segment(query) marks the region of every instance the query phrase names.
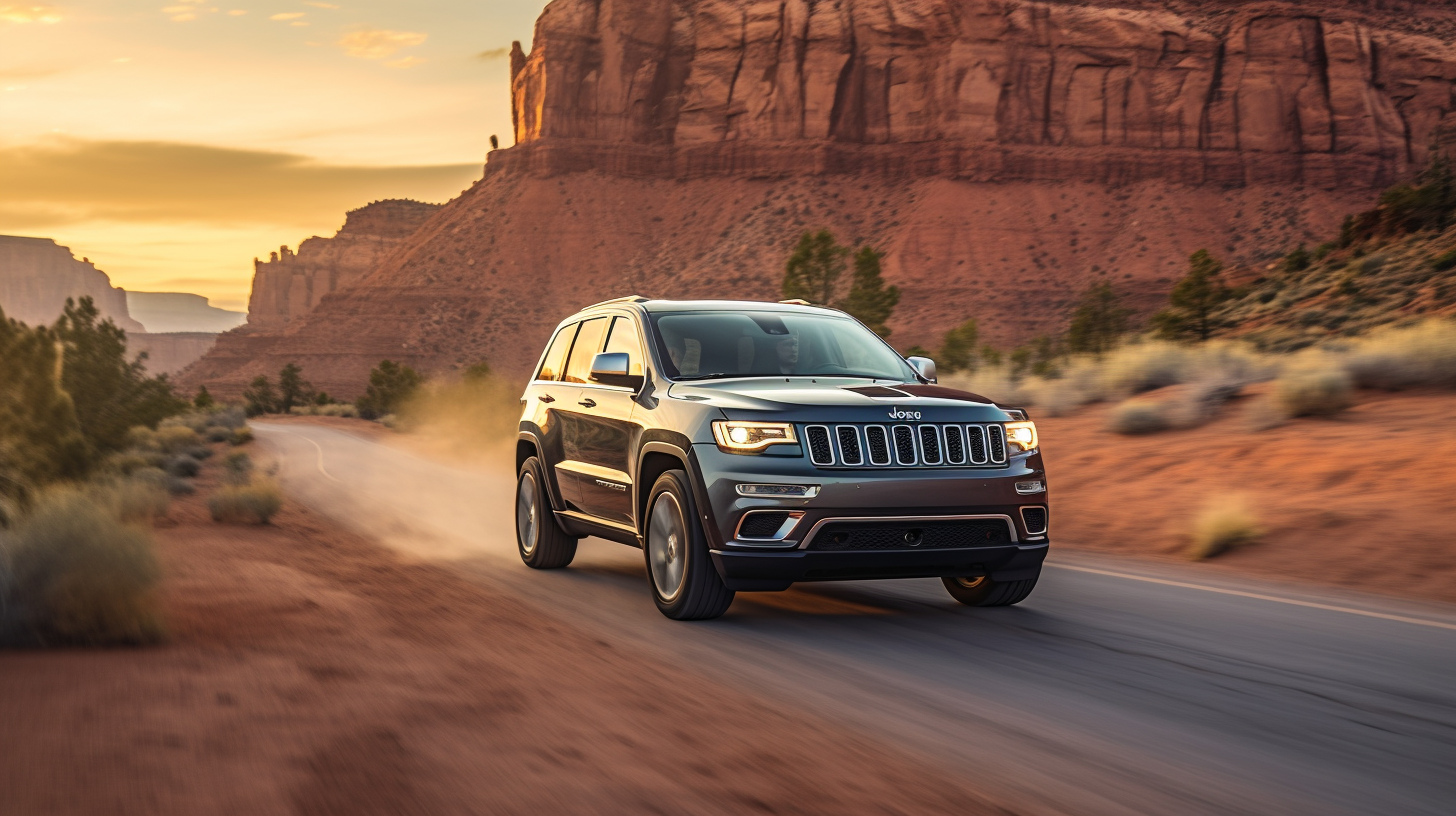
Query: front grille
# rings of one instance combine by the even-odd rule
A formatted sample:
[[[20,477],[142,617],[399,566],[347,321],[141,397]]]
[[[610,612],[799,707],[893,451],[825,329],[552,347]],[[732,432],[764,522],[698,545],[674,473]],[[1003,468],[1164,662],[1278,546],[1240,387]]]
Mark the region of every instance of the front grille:
[[[790,512],[768,511],[766,512],[755,512],[745,515],[740,524],[738,531],[738,537],[748,539],[773,539],[779,530],[789,518]]]
[[[885,426],[881,425],[810,425],[805,427],[804,436],[812,463],[819,467],[999,467],[1007,465],[1008,451],[1003,425],[993,423],[984,425],[930,424]]]
[[[830,439],[828,428],[824,426],[808,426],[805,433],[809,448],[811,460],[814,464],[822,466],[831,465],[835,462],[832,445]]]
[[[839,444],[840,461],[847,466],[854,466],[863,464],[863,457],[859,442],[858,429],[851,425],[836,426],[836,433]]]
[[[1048,523],[1048,510],[1044,507],[1021,507],[1021,513],[1028,535],[1041,535],[1047,533]]]
[[[919,522],[893,519],[871,522],[834,522],[824,525],[814,536],[808,549],[826,551],[845,551],[964,548],[1005,545],[1012,541],[1007,521],[995,519],[981,519]]]

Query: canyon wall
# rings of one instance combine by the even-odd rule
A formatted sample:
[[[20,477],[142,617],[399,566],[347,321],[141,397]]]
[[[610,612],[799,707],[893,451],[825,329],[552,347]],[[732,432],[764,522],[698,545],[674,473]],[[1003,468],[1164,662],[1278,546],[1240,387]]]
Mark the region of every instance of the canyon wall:
[[[594,169],[691,177],[728,173],[873,172],[1003,180],[1082,180],[1119,183],[1155,178],[1193,184],[1301,183],[1324,187],[1388,185],[1422,163],[1438,127],[1452,125],[1456,51],[1448,41],[1380,27],[1380,19],[1356,12],[1277,3],[1225,4],[1225,13],[1202,21],[1170,11],[998,0],[554,0],[540,17],[529,57],[518,50],[511,61],[516,150],[509,160],[540,170]]]
[[[103,316],[111,319],[126,332],[143,332],[145,328],[129,316],[125,291],[112,286],[109,277],[86,258],[76,259],[69,248],[57,245],[53,239],[10,236],[0,236],[0,306],[8,317],[32,325],[50,324],[60,316],[68,298],[91,297]]]
[[[147,373],[151,375],[175,375],[205,355],[215,344],[219,335],[213,332],[165,332],[161,333],[129,333],[127,339],[128,353],[134,356],[141,353],[147,353],[145,364]]]
[[[280,328],[310,312],[325,295],[355,283],[370,271],[386,255],[407,238],[441,206],[409,200],[385,200],[348,212],[343,227],[331,238],[315,236],[304,240],[296,253],[284,245],[266,261],[254,258],[254,276],[247,320],[250,326],[262,329]]]
[[[1077,295],[1092,281],[1109,281],[1143,316],[1157,307],[1196,249],[1207,248],[1232,264],[1264,264],[1299,244],[1327,240],[1345,214],[1369,208],[1385,185],[1412,175],[1452,119],[1456,58],[1456,12],[1450,4],[1371,0],[1303,3],[1166,0],[1085,3],[920,0],[555,0],[542,13],[530,53],[517,46],[510,57],[517,146],[491,152],[484,177],[398,244],[367,274],[321,298],[305,318],[229,332],[183,379],[224,394],[238,392],[249,378],[298,361],[314,384],[345,397],[362,391],[370,367],[386,357],[440,374],[483,360],[512,375],[527,371],[555,323],[582,305],[617,295],[777,299],[784,260],[801,231],[828,228],[843,242],[885,250],[885,277],[903,291],[890,341],[934,347],[947,328],[975,316],[989,342],[1005,347],[1063,328]]]

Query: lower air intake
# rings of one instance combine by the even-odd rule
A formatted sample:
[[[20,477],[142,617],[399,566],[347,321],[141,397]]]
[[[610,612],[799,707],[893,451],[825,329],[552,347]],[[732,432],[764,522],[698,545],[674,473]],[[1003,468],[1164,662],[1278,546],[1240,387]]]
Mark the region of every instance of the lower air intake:
[[[1048,524],[1048,510],[1044,507],[1022,507],[1021,513],[1028,535],[1042,535],[1047,532]]]
[[[789,518],[789,512],[757,512],[746,515],[741,522],[738,531],[738,537],[744,539],[775,539],[778,532]]]

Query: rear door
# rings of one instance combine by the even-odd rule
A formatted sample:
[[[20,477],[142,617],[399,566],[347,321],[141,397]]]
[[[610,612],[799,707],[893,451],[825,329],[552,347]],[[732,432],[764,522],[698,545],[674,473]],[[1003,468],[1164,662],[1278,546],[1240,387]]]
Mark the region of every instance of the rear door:
[[[583,458],[583,451],[591,447],[591,410],[598,402],[585,394],[587,388],[592,360],[602,347],[610,324],[611,317],[599,317],[582,321],[567,359],[561,382],[562,397],[557,403],[563,454],[556,464],[557,479],[575,509],[586,510],[581,488],[585,477],[589,481],[591,469]]]
[[[636,427],[633,421],[636,394],[632,389],[589,382],[580,390],[573,458],[579,462],[578,477],[580,504],[584,511],[599,518],[623,524],[633,524],[631,454],[636,448]],[[602,351],[629,354],[629,373],[641,376],[643,372],[643,353],[638,330],[632,317],[614,316]]]
[[[526,404],[524,413],[536,427],[541,439],[543,474],[550,479],[556,472],[552,465],[565,459],[561,417],[561,408],[571,401],[566,397],[578,390],[562,382],[567,358],[579,325],[574,323],[561,328],[551,342],[534,377],[525,394]],[[556,493],[564,501],[574,503],[578,502],[574,483],[556,478]]]

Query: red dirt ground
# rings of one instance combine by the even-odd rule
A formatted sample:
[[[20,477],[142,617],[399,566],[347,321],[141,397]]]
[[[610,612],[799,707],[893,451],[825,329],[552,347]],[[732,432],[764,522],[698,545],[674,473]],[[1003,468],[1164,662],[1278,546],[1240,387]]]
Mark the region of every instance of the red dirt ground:
[[[992,813],[976,794],[945,773],[828,722],[782,710],[705,678],[595,639],[514,599],[497,597],[440,567],[410,562],[290,503],[269,527],[220,525],[208,520],[203,499],[215,481],[213,465],[199,481],[199,494],[174,503],[171,526],[159,530],[171,641],[155,649],[0,652],[0,711],[4,712],[0,757],[0,814],[413,814],[694,813],[863,814]]]

